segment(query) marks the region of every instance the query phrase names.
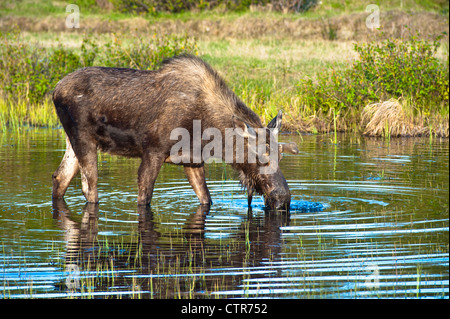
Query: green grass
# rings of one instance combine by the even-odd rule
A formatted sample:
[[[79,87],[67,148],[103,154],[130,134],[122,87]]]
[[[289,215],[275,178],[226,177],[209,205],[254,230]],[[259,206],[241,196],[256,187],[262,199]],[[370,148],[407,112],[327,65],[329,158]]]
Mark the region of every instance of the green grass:
[[[91,35],[73,34],[68,38],[59,38],[56,46],[50,41],[58,36],[50,33],[21,33],[18,42],[4,40],[4,47],[13,52],[3,63],[8,70],[13,70],[18,66],[16,62],[22,58],[20,78],[15,86],[7,85],[13,89],[0,102],[1,131],[10,128],[17,130],[23,123],[35,126],[57,126],[58,122],[49,95],[57,81],[65,74],[83,65],[87,59],[89,64],[111,66],[138,67],[151,69],[164,56],[185,50],[199,54],[217,70],[241,99],[268,123],[280,109],[284,112],[284,130],[316,133],[332,131],[360,131],[360,113],[365,104],[345,108],[336,118],[332,111],[335,107],[331,107],[328,112],[317,99],[318,94],[328,94],[326,82],[316,86],[318,80],[325,80],[331,70],[338,75],[347,71],[352,63],[358,56],[351,43],[320,40],[295,42],[290,39],[257,39],[248,41],[232,39],[222,40],[199,40],[194,42],[187,37],[169,38],[155,41],[154,35],[139,38],[123,37],[113,34],[101,37]],[[52,50],[58,50],[57,63],[39,68],[54,76],[51,80],[43,73],[38,73],[41,79],[47,81],[40,96],[27,94],[29,87],[35,87],[36,83],[30,82],[35,77],[27,66],[28,55],[22,52],[41,52],[33,55],[38,66],[42,54],[55,56]],[[438,119],[421,124],[431,129],[426,132],[438,136],[449,134],[439,126],[440,121],[445,122],[448,117],[448,109],[444,104],[437,107],[442,108],[442,114],[435,114]],[[415,111],[416,106],[413,99],[407,99],[408,116],[416,113],[423,123],[424,113]],[[155,54],[156,60],[149,61],[149,53],[156,47],[162,54]],[[310,92],[305,94],[298,86],[302,81],[308,85]],[[74,65],[61,67],[59,60],[70,61]],[[340,93],[345,91],[336,87],[332,92]]]

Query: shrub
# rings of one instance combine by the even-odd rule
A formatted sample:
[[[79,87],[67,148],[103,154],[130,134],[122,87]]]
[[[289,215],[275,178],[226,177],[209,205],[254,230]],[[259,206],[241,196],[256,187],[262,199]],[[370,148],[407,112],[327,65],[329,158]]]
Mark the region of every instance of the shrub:
[[[38,103],[43,101],[54,88],[59,80],[67,74],[79,68],[94,65],[114,67],[128,67],[142,69],[152,69],[165,58],[186,52],[191,53],[196,53],[196,43],[185,36],[180,37],[170,36],[160,38],[154,37],[150,39],[137,38],[135,43],[129,46],[123,45],[116,36],[102,44],[102,50],[99,50],[99,45],[91,36],[87,36],[83,39],[80,49],[76,50],[64,47],[62,43],[51,49],[42,47],[37,44],[30,44],[22,39],[19,32],[14,32],[2,37],[0,44],[0,86],[2,90],[0,94],[4,98],[22,99],[31,103]]]
[[[417,109],[426,115],[433,111],[433,108],[446,104],[448,110],[448,96],[449,74],[448,63],[442,63],[434,56],[440,45],[440,36],[431,43],[413,37],[407,41],[387,40],[380,43],[375,42],[360,44],[355,44],[355,51],[359,54],[359,58],[353,64],[351,68],[341,71],[332,70],[328,72],[320,73],[316,81],[304,80],[299,82],[299,93],[305,96],[305,102],[317,111],[327,112],[331,109],[361,108],[370,103],[393,98],[407,98],[413,101]]]
[[[195,42],[185,36],[179,37],[171,36],[147,39],[137,38],[132,45],[125,45],[116,37],[106,41],[101,47],[92,36],[85,36],[79,49],[65,48],[62,43],[53,48],[45,48],[37,44],[30,44],[23,40],[18,30],[9,34],[1,35],[0,50],[0,130],[5,130],[7,122],[13,128],[25,123],[37,126],[42,125],[55,126],[58,122],[54,113],[50,97],[51,93],[59,80],[69,73],[79,68],[94,65],[116,67],[128,67],[142,69],[154,69],[163,59],[177,54],[186,53],[198,54]]]
[[[0,55],[2,58],[0,64],[0,80],[3,97],[9,96],[17,99],[25,97],[29,101],[35,102],[42,99],[51,85],[56,84],[58,76],[67,71],[74,70],[80,66],[79,61],[79,56],[72,52],[68,51],[61,47],[48,53],[45,48],[30,45],[21,39],[19,32],[15,32],[6,36],[2,36],[2,41],[0,44]]]

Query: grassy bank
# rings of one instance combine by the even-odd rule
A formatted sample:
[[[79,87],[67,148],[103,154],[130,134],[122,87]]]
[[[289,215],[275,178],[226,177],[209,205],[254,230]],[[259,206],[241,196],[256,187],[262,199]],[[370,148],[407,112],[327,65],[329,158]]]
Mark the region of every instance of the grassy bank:
[[[443,22],[448,22],[448,14],[442,6],[405,1],[404,8],[399,8],[394,1],[383,5],[395,10],[381,13],[393,27],[373,33],[363,26],[366,15],[363,4],[357,1],[342,7],[326,5],[307,12],[302,16],[264,10],[221,12],[217,10],[202,12],[166,13],[139,15],[90,8],[83,17],[81,29],[77,30],[64,28],[64,12],[58,11],[59,2],[40,7],[40,18],[32,17],[27,7],[11,6],[0,18],[2,30],[0,52],[2,59],[0,81],[1,94],[0,113],[0,129],[17,128],[22,124],[53,126],[59,123],[51,109],[49,97],[58,80],[68,73],[80,67],[92,65],[115,66],[152,69],[165,57],[184,52],[198,54],[219,71],[237,94],[267,122],[281,108],[284,113],[284,129],[295,132],[321,133],[336,130],[388,136],[425,135],[448,136],[448,37],[438,38],[449,26],[443,27]],[[409,28],[395,26],[405,22],[404,16],[408,16]],[[416,21],[421,19],[424,27],[420,28]],[[389,127],[399,123],[401,129]],[[423,10],[411,14],[407,10]]]

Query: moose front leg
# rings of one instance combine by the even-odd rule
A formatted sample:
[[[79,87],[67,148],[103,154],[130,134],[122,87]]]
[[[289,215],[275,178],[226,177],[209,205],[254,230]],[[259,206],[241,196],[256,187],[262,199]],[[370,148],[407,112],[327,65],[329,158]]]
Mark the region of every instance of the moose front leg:
[[[184,166],[184,171],[187,178],[189,182],[201,203],[203,205],[211,205],[212,203],[210,194],[206,184],[204,164],[200,166]]]
[[[150,205],[151,201],[155,182],[161,167],[164,161],[164,157],[158,154],[147,153],[143,155],[141,163],[138,172],[138,205]]]

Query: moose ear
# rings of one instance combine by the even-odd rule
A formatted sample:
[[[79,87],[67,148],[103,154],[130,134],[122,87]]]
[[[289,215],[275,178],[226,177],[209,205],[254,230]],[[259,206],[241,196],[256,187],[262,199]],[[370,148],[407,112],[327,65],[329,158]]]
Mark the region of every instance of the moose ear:
[[[253,127],[252,127],[245,122],[239,119],[235,116],[232,117],[233,127],[234,129],[237,134],[244,137],[245,138],[256,138],[256,133]]]
[[[282,123],[282,111],[280,110],[277,115],[277,116],[272,119],[267,126],[267,128],[271,129],[273,134],[276,135],[280,132]]]
[[[284,143],[280,143],[278,144],[279,146],[280,153],[286,153],[295,154],[293,155],[299,154],[299,151],[297,146],[295,142],[291,142],[286,144]]]

